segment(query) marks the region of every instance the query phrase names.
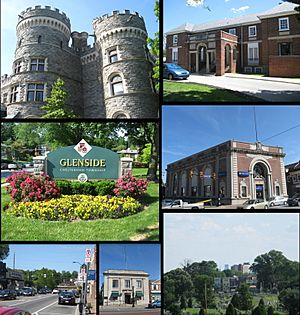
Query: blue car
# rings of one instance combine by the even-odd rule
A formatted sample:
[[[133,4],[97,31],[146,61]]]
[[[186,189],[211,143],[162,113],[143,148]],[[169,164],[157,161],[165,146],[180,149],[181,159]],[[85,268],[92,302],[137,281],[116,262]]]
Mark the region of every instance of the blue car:
[[[161,301],[159,300],[155,300],[155,301],[149,304],[149,308],[161,308]]]
[[[172,63],[164,63],[163,66],[163,77],[169,79],[169,80],[176,79],[186,79],[188,78],[190,74],[189,71],[188,71],[177,65]]]

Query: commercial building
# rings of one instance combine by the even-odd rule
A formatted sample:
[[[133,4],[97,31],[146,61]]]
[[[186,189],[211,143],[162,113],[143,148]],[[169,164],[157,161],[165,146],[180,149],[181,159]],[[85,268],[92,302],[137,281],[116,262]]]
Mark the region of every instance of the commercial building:
[[[138,270],[128,270],[122,269],[118,270],[110,269],[103,272],[104,279],[103,288],[103,305],[127,305],[135,303],[137,305],[142,305],[147,306],[149,303],[149,275],[147,272]]]
[[[251,143],[233,140],[230,140],[167,165],[166,197],[175,199],[179,198],[190,201],[219,198],[223,204],[237,204],[249,199],[267,199],[273,196],[280,195],[287,195],[284,163],[283,159],[285,155],[282,147],[278,147],[266,145],[259,142]]]
[[[19,19],[16,27],[17,39],[14,61],[11,76],[5,75],[1,77],[1,102],[7,110],[7,118],[29,118],[40,117],[46,113],[41,108],[50,92],[55,81],[60,77],[65,83],[65,88],[69,95],[66,101],[68,109],[72,109],[77,116],[87,118],[158,118],[158,96],[155,92],[152,77],[153,62],[147,47],[147,32],[144,20],[137,12],[125,11],[113,11],[112,15],[106,14],[93,20],[94,35],[90,35],[86,32],[71,31],[71,22],[65,13],[56,8],[36,6],[28,8],[19,14]],[[89,35],[94,37],[94,43],[92,47],[87,44]],[[72,46],[68,47],[71,38]]]
[[[300,161],[293,163],[285,166],[286,174],[287,188],[287,192],[289,196],[293,196],[296,193],[300,193]]]
[[[150,286],[149,295],[149,299],[150,303],[155,301],[157,300],[161,300],[161,280],[149,280],[149,288]]]
[[[270,76],[295,77],[300,77],[300,24],[297,18],[297,11],[294,10],[298,5],[288,2],[284,2],[268,10],[260,13],[242,16],[234,18],[228,18],[203,24],[195,24],[185,23],[171,30],[166,33],[166,49],[167,53],[166,58],[167,62],[176,63],[192,72],[199,73],[216,73],[216,75],[223,75],[227,72],[264,73]]]

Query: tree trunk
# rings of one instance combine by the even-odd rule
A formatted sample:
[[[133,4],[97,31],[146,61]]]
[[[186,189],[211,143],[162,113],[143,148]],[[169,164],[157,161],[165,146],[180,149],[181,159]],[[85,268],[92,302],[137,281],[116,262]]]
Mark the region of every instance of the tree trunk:
[[[147,173],[147,179],[151,181],[157,182],[159,181],[157,176],[158,162],[159,154],[158,156],[159,142],[159,134],[158,125],[156,124],[154,128],[153,142],[151,144],[151,156],[149,166]]]

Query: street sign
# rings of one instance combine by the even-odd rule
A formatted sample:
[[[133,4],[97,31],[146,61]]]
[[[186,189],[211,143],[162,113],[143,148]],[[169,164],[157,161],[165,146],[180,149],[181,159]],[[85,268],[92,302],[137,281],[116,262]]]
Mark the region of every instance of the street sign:
[[[96,270],[89,270],[88,273],[87,280],[96,280]]]
[[[92,250],[90,249],[86,249],[85,260],[86,264],[87,263],[91,262]]]

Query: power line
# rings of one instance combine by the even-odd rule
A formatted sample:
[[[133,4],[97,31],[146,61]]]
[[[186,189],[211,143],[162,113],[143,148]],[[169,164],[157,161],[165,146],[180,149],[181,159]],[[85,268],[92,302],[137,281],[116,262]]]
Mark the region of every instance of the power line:
[[[300,124],[297,125],[292,127],[279,133],[267,138],[262,140],[262,142],[263,142],[270,139],[280,135],[284,133],[289,131],[298,127],[300,127]]]

